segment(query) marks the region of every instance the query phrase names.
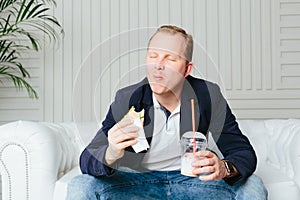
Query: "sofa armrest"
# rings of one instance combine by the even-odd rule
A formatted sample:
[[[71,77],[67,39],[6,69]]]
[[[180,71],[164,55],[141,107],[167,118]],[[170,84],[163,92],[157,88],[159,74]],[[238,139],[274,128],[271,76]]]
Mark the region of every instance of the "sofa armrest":
[[[79,166],[74,167],[72,170],[67,173],[62,177],[55,183],[55,187],[53,196],[53,200],[64,200],[66,198],[67,190],[68,183],[72,180],[71,179],[78,175],[82,174],[81,173]]]
[[[3,189],[2,194],[3,199],[21,200],[24,199],[29,200],[52,199],[53,192],[55,183],[58,178],[75,166],[78,162],[77,160],[79,153],[78,145],[74,142],[70,142],[70,133],[73,131],[68,131],[62,126],[52,124],[23,121],[18,121],[0,126],[0,171],[2,178],[2,183]]]
[[[289,148],[288,150],[289,156],[289,160],[291,164],[293,171],[293,172],[291,175],[291,176],[297,184],[299,189],[300,187],[300,170],[299,172],[300,166],[300,120],[296,120],[296,119],[292,121],[296,121],[299,122],[294,124],[290,127],[291,129],[291,138],[289,139],[290,143],[288,144]]]

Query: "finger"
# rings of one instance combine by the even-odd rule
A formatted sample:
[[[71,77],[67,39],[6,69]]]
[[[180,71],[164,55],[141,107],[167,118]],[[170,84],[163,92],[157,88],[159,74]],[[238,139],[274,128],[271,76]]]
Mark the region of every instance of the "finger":
[[[128,125],[125,127],[118,129],[109,131],[109,137],[114,138],[116,138],[120,136],[120,135],[129,134],[137,134],[139,129],[140,128],[135,125],[131,124],[129,125]]]
[[[112,132],[117,130],[120,129],[121,129],[131,124],[133,124],[133,120],[129,119],[126,119],[122,120],[114,125],[111,129]]]
[[[108,140],[111,141],[115,141],[115,143],[117,143],[121,142],[125,140],[136,138],[139,136],[139,127],[138,127],[134,125],[130,125],[122,129],[119,129],[113,132],[110,132],[108,136]]]
[[[216,180],[214,178],[216,177],[212,174],[208,174],[210,175],[205,175],[199,176],[199,179],[202,181],[207,181]]]
[[[198,168],[196,167],[200,168],[199,167],[211,166],[215,165],[216,162],[215,159],[211,159],[203,158],[204,159],[199,159],[195,161],[192,162],[192,166]]]
[[[118,148],[121,149],[125,149],[125,148],[135,144],[137,143],[137,140],[135,139],[131,139],[133,140],[128,140],[120,143],[118,144],[117,145]]]
[[[217,180],[221,180],[223,178],[220,174],[220,172],[216,171],[212,173],[211,173],[208,175],[204,175],[199,177],[200,180],[205,181]]]
[[[206,150],[202,150],[195,153],[197,154],[194,154],[198,157],[204,157],[211,158],[217,156],[215,154],[210,151]]]
[[[121,129],[118,130],[123,134],[136,133],[138,133],[139,129],[139,127],[133,124],[132,124],[130,125],[129,125]]]
[[[117,138],[118,137],[129,136],[129,138],[138,137],[139,133],[139,127],[138,127],[135,125],[129,125],[121,129],[116,130],[115,132],[111,133],[111,137]]]
[[[217,172],[216,167],[212,166],[205,166],[207,167],[194,168],[192,172],[194,173],[192,174],[211,174],[216,172],[216,170]]]
[[[136,133],[132,133],[120,134],[119,136],[112,139],[113,140],[115,144],[121,143],[128,140],[136,139],[138,137],[138,133],[134,132]]]

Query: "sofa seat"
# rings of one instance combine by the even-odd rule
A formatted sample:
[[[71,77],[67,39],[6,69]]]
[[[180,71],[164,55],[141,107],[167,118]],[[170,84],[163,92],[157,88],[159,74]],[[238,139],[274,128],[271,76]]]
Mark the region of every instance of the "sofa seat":
[[[247,135],[256,152],[258,159],[258,165],[255,174],[261,177],[268,191],[269,196],[267,197],[271,200],[283,199],[294,200],[300,199],[300,175],[299,171],[300,167],[300,119],[292,119],[286,120],[274,119],[272,120],[243,120],[239,121],[240,128],[245,135]]]
[[[78,165],[78,160],[80,153],[83,149],[94,136],[99,128],[99,125],[95,122],[81,123],[54,123],[18,121],[0,126],[0,172],[2,179],[2,199],[19,200],[64,200],[68,182],[75,176],[81,174]],[[294,200],[300,200],[300,119],[294,119],[284,120],[274,119],[272,120],[238,120],[239,125],[244,134],[247,135],[257,154],[258,162],[256,174],[261,177],[267,188],[270,200],[279,200],[283,199]]]
[[[267,163],[266,163],[260,167],[255,173],[261,177],[268,191],[268,195],[269,199],[281,199],[294,200],[299,199],[300,195],[300,191],[298,186],[294,179],[287,176],[287,174],[283,172],[279,169]]]

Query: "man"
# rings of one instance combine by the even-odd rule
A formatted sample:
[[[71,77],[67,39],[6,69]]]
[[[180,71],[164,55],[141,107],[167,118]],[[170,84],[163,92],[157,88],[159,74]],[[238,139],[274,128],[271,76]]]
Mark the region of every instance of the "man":
[[[146,59],[147,71],[147,77],[141,82],[118,91],[100,130],[92,141],[82,153],[80,160],[80,167],[84,175],[74,178],[68,186],[68,199],[115,199],[119,198],[132,199],[266,199],[266,191],[260,179],[252,174],[255,170],[257,161],[255,153],[247,138],[241,132],[235,118],[216,84],[190,76],[193,66],[192,60],[193,44],[193,37],[180,28],[175,26],[161,26],[149,41]],[[180,174],[180,138],[184,132],[192,130],[192,123],[190,99],[195,99],[196,127],[197,131],[206,134],[211,133],[219,149],[224,157],[220,157],[213,151],[209,149],[195,154],[198,159],[192,163],[193,173],[200,177],[188,177]],[[132,106],[138,112],[144,110],[144,123],[143,127],[147,141],[150,147],[146,150],[136,153],[132,146],[137,144],[137,139],[139,135],[139,129],[132,120],[123,118]]]

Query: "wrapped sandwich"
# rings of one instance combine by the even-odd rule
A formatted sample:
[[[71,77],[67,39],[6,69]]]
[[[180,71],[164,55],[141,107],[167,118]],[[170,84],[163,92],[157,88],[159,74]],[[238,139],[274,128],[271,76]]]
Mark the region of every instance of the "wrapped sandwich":
[[[146,139],[143,127],[144,123],[144,109],[139,112],[136,112],[134,107],[132,106],[128,112],[124,117],[123,119],[130,119],[134,121],[134,125],[138,126],[139,128],[139,135],[137,139],[137,143],[134,145],[132,145],[133,148],[136,153],[138,153],[142,151],[147,150],[149,147],[148,141]]]
[[[143,128],[144,120],[144,109],[139,112],[136,112],[134,107],[132,106],[128,112],[124,117],[124,119],[130,119],[134,120],[139,119],[141,123],[141,124]]]

